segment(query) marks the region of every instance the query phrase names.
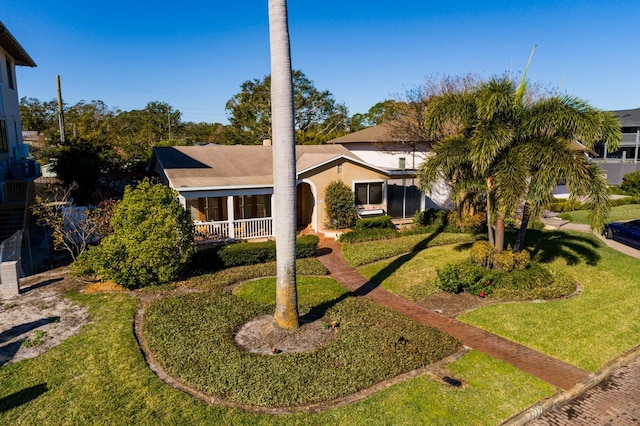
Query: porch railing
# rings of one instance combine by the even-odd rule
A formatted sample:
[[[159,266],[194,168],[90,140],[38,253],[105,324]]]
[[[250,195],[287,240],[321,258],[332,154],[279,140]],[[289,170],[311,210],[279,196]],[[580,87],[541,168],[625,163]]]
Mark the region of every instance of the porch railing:
[[[201,241],[225,241],[231,239],[241,240],[257,238],[273,237],[273,222],[272,218],[258,218],[256,219],[248,219],[229,221],[203,222],[198,222],[194,223],[196,240]]]

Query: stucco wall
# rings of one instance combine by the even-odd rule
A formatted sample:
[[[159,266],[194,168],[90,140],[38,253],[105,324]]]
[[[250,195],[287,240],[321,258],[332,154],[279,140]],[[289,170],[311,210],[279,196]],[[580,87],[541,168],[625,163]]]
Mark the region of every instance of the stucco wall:
[[[352,152],[365,162],[375,166],[390,169],[400,169],[400,157],[405,157],[405,169],[417,169],[423,162],[427,152],[426,145],[416,147],[415,152],[412,146],[401,144],[379,144],[364,142],[356,143],[344,143],[343,146]]]
[[[354,190],[354,182],[373,181],[386,181],[385,175],[374,170],[341,159],[304,175],[300,176],[300,180],[311,185],[313,194],[316,199],[316,210],[314,213],[313,227],[317,230],[323,228],[326,220],[325,203],[325,192],[328,185],[335,181],[340,180]],[[386,210],[386,192],[383,195],[383,204],[379,206]],[[339,166],[341,164],[341,171],[339,172]]]

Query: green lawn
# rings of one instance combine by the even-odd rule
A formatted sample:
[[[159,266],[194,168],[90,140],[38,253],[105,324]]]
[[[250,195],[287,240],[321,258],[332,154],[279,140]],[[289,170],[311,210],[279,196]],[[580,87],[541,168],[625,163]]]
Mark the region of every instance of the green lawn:
[[[451,245],[434,247],[424,250],[410,253],[373,263],[359,268],[359,272],[375,283],[392,292],[411,300],[416,301],[439,291],[436,286],[437,275],[436,270],[444,267],[449,263],[460,261],[468,257],[469,244],[457,244]]]
[[[297,425],[428,424],[441,425],[496,424],[554,392],[550,386],[505,364],[473,351],[448,366],[452,376],[469,384],[459,390],[427,376],[408,380],[356,403],[317,414],[261,415],[206,404],[164,384],[148,368],[137,346],[132,330],[132,319],[138,301],[124,294],[70,294],[73,299],[88,306],[93,320],[79,335],[70,338],[61,345],[38,357],[0,368],[0,423],[20,425],[97,424],[182,425],[226,424]]]
[[[585,288],[581,295],[568,299],[543,303],[514,303],[489,306],[463,315],[459,319],[539,350],[589,371],[596,371],[610,360],[640,343],[640,311],[637,304],[640,299],[640,260],[627,256],[607,247],[596,237],[586,233],[556,232],[531,232],[528,236],[535,258],[571,275]]]
[[[640,204],[628,204],[630,205],[625,205],[613,207],[607,221],[609,222],[633,220],[634,219],[640,219]],[[588,218],[589,212],[588,210],[578,210],[560,214],[560,217],[566,220],[569,220],[575,223],[582,224],[588,224],[590,223]]]

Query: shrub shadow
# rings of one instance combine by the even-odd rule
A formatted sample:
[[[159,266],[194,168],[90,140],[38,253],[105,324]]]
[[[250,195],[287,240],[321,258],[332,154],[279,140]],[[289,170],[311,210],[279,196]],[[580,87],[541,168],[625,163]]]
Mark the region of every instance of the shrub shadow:
[[[27,333],[33,329],[38,328],[47,324],[60,321],[60,316],[53,316],[51,317],[43,318],[33,321],[19,325],[13,327],[0,333],[0,343],[3,343],[16,337],[23,334]]]
[[[20,406],[36,399],[41,395],[48,391],[47,383],[42,383],[37,385],[26,388],[0,399],[0,413],[5,412]]]

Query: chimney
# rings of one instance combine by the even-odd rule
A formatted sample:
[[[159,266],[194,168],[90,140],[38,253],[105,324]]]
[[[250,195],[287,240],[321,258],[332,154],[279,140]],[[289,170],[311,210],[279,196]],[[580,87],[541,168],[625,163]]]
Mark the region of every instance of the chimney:
[[[264,139],[263,142],[263,146],[271,146],[271,140],[269,139]]]

